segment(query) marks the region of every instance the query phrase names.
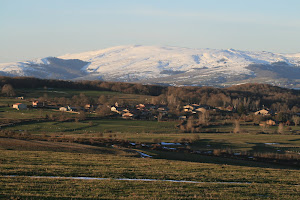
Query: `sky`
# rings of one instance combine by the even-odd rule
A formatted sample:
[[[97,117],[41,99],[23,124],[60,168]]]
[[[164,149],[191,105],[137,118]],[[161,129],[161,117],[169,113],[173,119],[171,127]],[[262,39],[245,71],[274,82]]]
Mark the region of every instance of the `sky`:
[[[76,53],[123,45],[142,45],[173,46],[195,48],[233,49],[255,51],[266,51],[282,53],[300,53],[300,0],[253,0],[249,1],[239,0],[0,0],[0,63],[22,61],[51,56],[58,56],[70,53]]]

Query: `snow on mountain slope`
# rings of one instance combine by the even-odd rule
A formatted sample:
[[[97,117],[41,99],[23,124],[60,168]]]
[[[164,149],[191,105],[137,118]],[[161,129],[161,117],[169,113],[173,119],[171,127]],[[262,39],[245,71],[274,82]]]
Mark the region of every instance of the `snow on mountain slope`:
[[[201,69],[210,69],[214,71],[221,71],[226,74],[251,74],[250,70],[245,67],[252,63],[261,64],[270,64],[276,62],[285,62],[292,65],[300,62],[300,57],[286,56],[283,54],[278,54],[267,52],[257,52],[241,51],[230,49],[226,50],[204,49],[194,49],[174,47],[140,46],[120,46],[107,49],[76,54],[69,54],[58,57],[62,59],[78,59],[91,63],[82,69],[90,73],[97,74],[113,78],[119,78],[120,80],[128,78],[137,79],[144,79],[164,77],[168,76],[168,70],[170,73],[183,72],[189,72]]]
[[[299,73],[300,58],[300,54],[283,54],[267,52],[258,52],[242,51],[231,49],[226,50],[206,49],[197,49],[174,47],[167,47],[130,45],[128,46],[119,46],[105,49],[74,54],[68,54],[55,58],[51,57],[24,62],[0,64],[0,74],[16,76],[35,76],[41,78],[49,78],[74,79],[98,79],[114,81],[139,81],[143,83],[157,83],[181,85],[181,84],[196,85],[218,83],[233,81],[257,77],[261,72],[272,71],[274,63],[278,63],[274,69],[278,70],[271,75],[278,78],[282,70],[282,66],[291,74]],[[47,73],[42,72],[47,71]]]
[[[0,63],[0,71],[17,75],[23,76],[25,75],[24,70],[28,68],[30,70],[31,65],[38,65],[42,64],[46,65],[50,63],[49,62],[46,57],[41,59],[37,59],[29,61],[22,62],[10,63]]]

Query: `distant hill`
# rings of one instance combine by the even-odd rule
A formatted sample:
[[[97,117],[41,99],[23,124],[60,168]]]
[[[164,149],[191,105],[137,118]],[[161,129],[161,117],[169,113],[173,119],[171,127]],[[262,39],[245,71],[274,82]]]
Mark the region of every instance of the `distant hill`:
[[[69,54],[57,57],[48,57],[30,61],[0,64],[0,75],[7,76],[31,76],[39,78],[71,80],[99,80],[129,82],[136,82],[146,84],[155,84],[180,86],[184,85],[201,86],[214,86],[221,87],[241,84],[244,83],[267,83],[273,85],[290,88],[300,88],[300,54],[285,54],[266,52],[258,52],[242,51],[231,49],[224,50],[208,49],[197,49],[173,47],[141,46],[136,45],[134,46],[119,46],[106,49],[75,54]]]

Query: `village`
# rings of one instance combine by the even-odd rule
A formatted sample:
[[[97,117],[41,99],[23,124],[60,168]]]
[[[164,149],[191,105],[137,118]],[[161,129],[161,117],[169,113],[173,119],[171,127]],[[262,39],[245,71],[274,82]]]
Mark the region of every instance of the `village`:
[[[159,104],[141,103],[134,105],[120,105],[116,101],[113,105],[103,104],[86,104],[82,107],[69,105],[63,106],[58,106],[46,101],[42,101],[36,100],[24,102],[24,97],[17,97],[18,101],[22,99],[23,103],[16,103],[11,106],[17,110],[36,109],[49,109],[62,112],[77,114],[84,113],[94,115],[101,113],[104,116],[110,116],[110,118],[120,118],[130,120],[143,120],[172,121],[176,120],[181,121],[180,125],[186,125],[188,120],[198,121],[200,123],[194,123],[194,128],[201,126],[208,125],[217,119],[225,120],[226,119],[236,120],[253,121],[253,125],[259,125],[263,129],[267,126],[275,126],[281,124],[287,126],[299,124],[300,113],[291,116],[290,119],[284,118],[281,113],[277,113],[267,108],[247,113],[245,111],[241,114],[239,110],[233,106],[221,107],[214,107],[206,105],[194,104],[189,104],[181,106],[180,110],[176,112],[172,111],[166,104]]]
[[[171,167],[181,166],[185,169],[197,163],[205,170],[211,171],[211,167],[206,166],[210,163],[216,166],[214,173],[221,169],[228,168],[230,176],[229,181],[241,180],[231,176],[232,167],[245,166],[245,173],[254,165],[281,167],[290,167],[299,168],[299,137],[300,133],[299,124],[299,99],[295,91],[283,90],[262,85],[249,85],[250,93],[246,87],[236,90],[188,87],[184,88],[160,88],[137,85],[132,85],[133,90],[128,90],[128,85],[121,87],[119,83],[110,83],[111,90],[98,85],[99,89],[92,89],[88,86],[69,82],[58,83],[63,84],[74,84],[72,88],[46,86],[33,88],[25,88],[2,87],[2,93],[0,97],[0,142],[1,152],[7,153],[9,157],[2,156],[2,160],[13,159],[20,154],[20,160],[36,159],[36,156],[45,158],[45,171],[41,174],[47,174],[49,170],[49,153],[56,153],[58,159],[70,160],[70,156],[80,156],[71,160],[75,163],[80,159],[90,158],[95,163],[87,166],[84,172],[88,172],[94,166],[103,165],[103,170],[99,170],[95,176],[102,177],[101,173],[122,160],[123,164],[118,174],[123,174],[126,178],[131,177],[131,173],[124,173],[124,166],[128,166],[128,170],[136,170],[135,163],[139,162],[140,169],[147,168],[144,163],[153,161],[160,173],[161,166],[170,166],[170,162],[179,162]],[[15,174],[10,172],[5,162],[1,169],[7,174]],[[167,167],[166,174],[174,171]],[[69,172],[65,171],[65,176],[72,176]],[[26,167],[19,167],[25,169],[23,173],[28,173]],[[50,176],[62,170],[55,170]],[[67,167],[75,165],[71,162]],[[112,177],[110,171],[107,177]],[[79,164],[81,168],[86,164]],[[203,174],[207,177],[208,172]],[[108,162],[110,166],[106,168]]]

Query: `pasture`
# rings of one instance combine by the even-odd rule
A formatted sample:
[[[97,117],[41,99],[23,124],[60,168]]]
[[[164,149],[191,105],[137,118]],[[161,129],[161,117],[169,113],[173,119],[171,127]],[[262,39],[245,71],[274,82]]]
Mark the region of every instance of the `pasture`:
[[[18,111],[8,106],[14,103],[20,102],[30,105],[30,100],[42,97],[52,98],[57,97],[71,98],[75,95],[84,94],[90,98],[97,99],[100,95],[104,95],[111,99],[115,97],[132,103],[150,101],[152,97],[143,95],[127,94],[117,92],[73,90],[48,88],[49,89],[16,89],[16,93],[20,96],[24,96],[26,100],[18,100],[14,98],[0,98],[0,118],[2,126],[0,133],[0,198],[5,199],[153,199],[297,199],[300,193],[299,182],[299,165],[284,165],[280,163],[263,162],[235,157],[216,156],[224,150],[239,154],[243,152],[265,155],[284,155],[295,157],[299,160],[300,146],[299,126],[286,126],[281,134],[276,133],[277,126],[265,127],[263,135],[261,127],[252,123],[241,121],[240,125],[241,133],[233,133],[234,128],[233,120],[217,121],[195,133],[185,133],[177,127],[179,120],[160,121],[150,120],[126,120],[118,118],[100,117],[95,114],[86,114],[86,118],[81,120],[74,120],[80,115],[72,113],[62,113],[56,110],[48,109],[30,109]],[[209,155],[190,153],[184,151],[166,150],[144,147],[147,145],[152,147],[159,146],[163,143],[180,143],[180,147],[191,151],[213,152]],[[65,115],[69,120],[50,119],[50,115]],[[113,141],[123,141],[126,145],[116,145]],[[151,158],[143,158],[141,153],[148,154]],[[111,142],[103,143],[93,143],[101,140]],[[173,149],[179,147],[170,145]],[[6,125],[6,121],[12,124]]]
[[[159,153],[149,152],[154,158],[140,158],[138,153],[124,149],[109,147],[96,147],[88,145],[61,143],[26,141],[1,138],[0,143],[0,156],[1,160],[0,169],[0,198],[28,198],[32,199],[53,198],[77,198],[112,199],[116,198],[123,199],[159,198],[186,199],[209,198],[264,199],[295,199],[299,193],[299,170],[270,164],[248,163],[244,161],[234,161],[225,158],[219,159],[196,155],[195,160],[191,161],[174,160],[170,157],[166,158]],[[109,180],[80,180],[66,179],[62,177],[88,177],[109,178]],[[161,180],[156,182],[143,181],[117,180],[122,178],[135,179],[152,179]],[[197,181],[202,183],[188,183],[166,182],[162,180],[178,180]],[[63,178],[32,178],[28,176],[55,176]],[[16,177],[10,177],[6,175],[19,175]]]

